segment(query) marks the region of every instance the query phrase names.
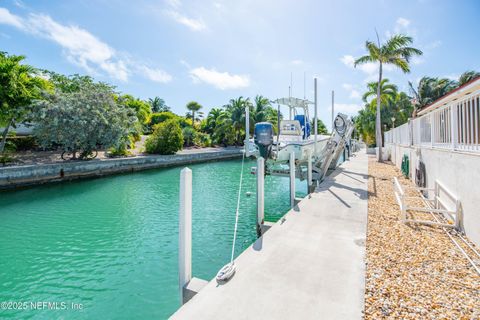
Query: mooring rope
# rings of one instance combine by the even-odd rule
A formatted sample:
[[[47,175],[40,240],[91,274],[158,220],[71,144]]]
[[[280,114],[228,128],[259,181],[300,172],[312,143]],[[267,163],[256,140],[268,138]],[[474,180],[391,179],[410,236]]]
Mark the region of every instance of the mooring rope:
[[[231,257],[230,263],[233,263],[234,257],[236,239],[238,222],[241,193],[243,178],[244,165],[245,153],[245,147],[242,154],[242,161],[240,178],[238,194],[237,201],[236,211],[235,222],[233,240],[232,248]]]

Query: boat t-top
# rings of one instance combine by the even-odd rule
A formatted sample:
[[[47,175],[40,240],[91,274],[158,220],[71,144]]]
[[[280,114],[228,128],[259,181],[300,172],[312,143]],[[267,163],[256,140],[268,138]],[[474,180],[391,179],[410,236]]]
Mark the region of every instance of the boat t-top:
[[[267,160],[269,159],[277,164],[288,163],[292,151],[295,155],[295,160],[297,164],[306,162],[309,155],[315,157],[319,155],[327,143],[330,137],[329,135],[319,135],[315,138],[312,132],[309,114],[309,105],[314,103],[306,99],[302,99],[291,97],[286,98],[280,98],[271,102],[278,105],[278,110],[280,110],[280,106],[287,106],[289,110],[289,119],[279,121],[275,136],[274,132],[274,128],[272,124],[268,122],[260,122],[255,125],[254,138],[255,145],[258,147],[259,155]]]

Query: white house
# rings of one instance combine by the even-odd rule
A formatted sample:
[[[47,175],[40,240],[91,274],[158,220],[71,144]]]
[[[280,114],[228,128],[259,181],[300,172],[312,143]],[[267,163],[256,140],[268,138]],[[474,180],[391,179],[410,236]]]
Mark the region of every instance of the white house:
[[[458,88],[424,108],[418,113],[418,117],[405,124],[385,133],[385,143],[387,152],[390,152],[392,162],[400,168],[403,156],[408,154],[410,165],[410,177],[413,178],[419,156],[425,165],[427,187],[432,188],[435,180],[439,181],[460,199],[463,208],[465,232],[476,244],[480,244],[480,78],[476,78]]]

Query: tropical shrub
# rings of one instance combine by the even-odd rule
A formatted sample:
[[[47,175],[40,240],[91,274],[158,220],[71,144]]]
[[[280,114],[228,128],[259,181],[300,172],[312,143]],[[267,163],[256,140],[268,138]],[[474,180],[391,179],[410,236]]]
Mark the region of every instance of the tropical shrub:
[[[147,153],[162,154],[173,154],[182,149],[184,141],[182,130],[178,122],[174,119],[170,119],[155,126],[153,134],[147,138],[145,145],[146,151]]]
[[[21,151],[36,149],[37,145],[35,138],[32,136],[8,136],[7,139],[6,147],[8,150],[9,146],[12,150]]]
[[[179,117],[175,114],[169,111],[165,112],[153,113],[150,117],[149,123],[152,127],[155,125],[165,121],[178,118]]]
[[[193,143],[197,133],[196,132],[192,127],[186,127],[182,129],[182,131],[184,139],[184,145],[188,147],[189,146],[193,145]]]
[[[122,95],[117,98],[118,103],[123,106],[130,109],[135,112],[136,117],[141,124],[147,124],[151,114],[151,110],[150,105],[146,102],[142,100],[135,98],[130,95]]]
[[[195,136],[193,140],[194,145],[202,147],[208,147],[212,146],[212,140],[209,134],[201,132],[196,132]]]
[[[170,107],[166,105],[165,101],[161,98],[159,97],[155,97],[152,99],[151,97],[148,101],[149,104],[151,108],[152,112],[157,113],[170,111]]]
[[[53,97],[36,110],[34,117],[35,126],[34,133],[37,140],[42,147],[60,146],[65,151],[72,152],[75,159],[76,153],[80,151],[80,158],[86,158],[92,151],[102,148],[117,147],[129,140],[129,135],[137,119],[116,103],[113,98],[113,92],[109,87],[92,83],[81,83],[77,91],[67,92],[57,91]]]
[[[318,134],[326,135],[329,134],[327,129],[325,125],[321,119],[318,119],[317,122],[317,130]],[[311,133],[313,136],[314,132],[314,120],[312,120],[311,123]]]
[[[189,127],[193,127],[193,123],[191,118],[181,117],[183,116],[176,116],[178,117],[177,120],[181,128]]]
[[[15,127],[15,124],[27,121],[37,100],[43,99],[45,94],[52,89],[51,83],[47,80],[40,76],[40,72],[31,66],[22,63],[25,58],[24,56],[9,55],[4,52],[0,52],[0,127],[5,127],[1,133],[0,146],[0,153],[3,152],[10,127]]]

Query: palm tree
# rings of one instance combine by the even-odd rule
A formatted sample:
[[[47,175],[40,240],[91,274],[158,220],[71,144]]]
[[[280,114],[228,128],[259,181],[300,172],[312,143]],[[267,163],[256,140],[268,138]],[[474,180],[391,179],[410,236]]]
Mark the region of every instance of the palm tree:
[[[388,101],[388,100],[392,99],[396,96],[398,89],[396,85],[389,83],[389,80],[385,78],[381,80],[380,87],[380,95],[381,105],[385,105]],[[362,101],[367,102],[370,97],[374,97],[371,102],[376,105],[376,102],[378,90],[378,82],[369,82],[367,86],[368,91],[363,94]]]
[[[169,107],[166,105],[164,100],[157,96],[152,99],[153,98],[149,98],[148,102],[150,105],[153,113],[165,112],[170,111],[170,107]]]
[[[241,95],[239,98],[230,100],[229,104],[225,106],[225,111],[220,116],[218,120],[220,124],[219,129],[219,133],[226,137],[231,137],[231,133],[233,133],[233,142],[236,144],[240,143],[241,140],[240,135],[244,127],[245,119],[245,107],[253,108],[249,98],[244,99]],[[228,132],[230,128],[232,131]]]
[[[31,113],[32,106],[35,101],[44,98],[44,93],[52,90],[52,84],[39,75],[39,71],[31,66],[20,63],[26,58],[23,56],[9,55],[4,52],[0,52],[0,126],[4,127],[0,144],[0,153],[3,153],[9,129],[17,123],[27,120],[27,116]]]
[[[419,82],[416,89],[412,83],[413,82],[408,82],[410,89],[410,91],[414,98],[414,106],[413,117],[416,117],[416,115],[419,110],[432,103],[446,94],[457,87],[457,83],[453,80],[442,78],[422,77]]]
[[[414,41],[411,37],[404,35],[394,35],[383,44],[381,44],[377,33],[377,44],[370,41],[366,41],[366,48],[369,53],[355,60],[354,66],[367,63],[378,63],[379,67],[379,73],[377,91],[377,97],[381,97],[381,87],[383,67],[385,65],[392,65],[398,67],[405,73],[410,72],[409,62],[412,56],[423,54],[421,50],[408,46]],[[376,127],[375,133],[376,138],[376,142],[379,149],[378,160],[380,163],[382,160],[382,143],[381,120],[381,113],[380,109],[381,105],[381,98],[377,100]]]
[[[268,120],[268,110],[271,105],[269,99],[260,95],[257,95],[254,100],[254,107],[255,111],[254,120],[256,122],[263,122]]]
[[[199,103],[195,101],[190,101],[186,106],[186,107],[192,114],[192,124],[194,127],[195,123],[195,112],[199,111],[202,107]]]
[[[459,86],[460,86],[478,77],[480,77],[480,72],[472,71],[465,71],[460,77],[458,82]]]
[[[206,125],[205,130],[208,134],[213,135],[216,127],[218,126],[218,119],[222,113],[224,111],[220,108],[212,108],[208,114],[206,120]]]

